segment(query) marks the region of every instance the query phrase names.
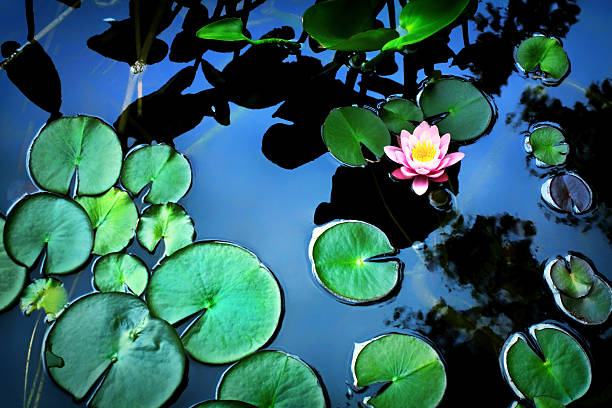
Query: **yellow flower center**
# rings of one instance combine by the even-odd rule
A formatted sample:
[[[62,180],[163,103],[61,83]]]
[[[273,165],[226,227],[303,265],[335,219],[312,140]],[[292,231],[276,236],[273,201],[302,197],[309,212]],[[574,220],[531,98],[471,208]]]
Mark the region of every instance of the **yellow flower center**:
[[[436,147],[430,142],[418,142],[412,150],[412,156],[413,160],[416,160],[422,162],[426,162],[430,161],[436,157],[437,151]]]

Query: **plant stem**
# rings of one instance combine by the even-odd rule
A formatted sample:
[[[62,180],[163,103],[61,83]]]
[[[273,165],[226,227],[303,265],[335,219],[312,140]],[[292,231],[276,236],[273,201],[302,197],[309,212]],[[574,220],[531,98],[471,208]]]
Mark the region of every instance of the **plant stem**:
[[[373,70],[375,67],[377,63],[378,63],[387,56],[394,51],[388,50],[384,51],[382,51],[373,58],[370,60],[365,62],[362,67],[362,70],[367,71]]]
[[[395,5],[394,0],[387,0],[387,6],[389,18],[389,22],[390,26],[392,29],[396,29]]]
[[[274,44],[283,45],[296,50],[301,48],[301,44],[293,41],[276,38],[266,38],[268,39],[251,40],[247,40],[250,44],[255,45],[270,44]]]
[[[462,32],[464,47],[468,47],[470,44],[469,38],[468,23],[467,21],[463,21],[461,27],[462,25]]]

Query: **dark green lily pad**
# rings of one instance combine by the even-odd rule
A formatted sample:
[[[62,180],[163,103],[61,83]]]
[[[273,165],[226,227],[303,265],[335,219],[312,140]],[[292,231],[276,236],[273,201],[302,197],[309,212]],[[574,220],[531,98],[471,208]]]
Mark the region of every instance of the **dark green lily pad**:
[[[393,99],[387,102],[380,108],[379,115],[389,130],[397,134],[404,130],[411,132],[413,132],[416,126],[411,122],[419,122],[423,121],[423,114],[420,108],[413,102],[405,99]]]
[[[551,126],[544,126],[536,129],[529,135],[529,143],[532,149],[534,156],[542,162],[548,165],[560,165],[565,163],[566,157],[569,151],[569,147],[561,131]]]
[[[91,253],[94,239],[92,228],[88,215],[78,204],[71,200],[48,193],[36,193],[25,197],[16,204],[8,214],[4,230],[4,242],[7,253],[16,261],[27,267],[32,267],[42,252],[46,250],[46,254],[43,271],[47,274],[64,274],[75,270],[87,261]]]
[[[164,259],[154,271],[147,290],[147,299],[152,312],[172,324],[195,315],[195,320],[181,336],[184,346],[194,358],[205,363],[222,364],[238,360],[254,352],[268,342],[275,332],[281,313],[281,296],[280,289],[273,275],[252,253],[241,247],[228,243],[211,241],[195,243],[184,248]]]
[[[364,401],[375,408],[431,408],[436,407],[443,397],[446,387],[446,377],[445,368],[438,354],[427,342],[414,336],[402,334],[387,334],[361,344],[357,344],[354,351],[352,368],[355,386],[363,387],[378,383],[389,383],[389,386],[377,395]]]
[[[47,321],[52,321],[56,319],[64,309],[68,302],[68,295],[66,290],[61,282],[52,278],[44,278],[36,280],[26,287],[20,300],[20,308],[26,315],[30,315],[34,311],[44,309],[46,314]]]
[[[2,311],[11,305],[19,296],[25,284],[26,276],[26,268],[13,262],[6,252],[3,238],[5,221],[3,217],[0,217],[0,311]]]
[[[191,408],[257,408],[250,404],[238,401],[232,401],[224,400],[226,401],[214,400],[210,400],[212,401],[207,401],[196,405]]]
[[[559,258],[552,266],[551,271],[551,278],[554,284],[560,291],[569,296],[575,298],[580,298],[586,296],[594,285],[594,272],[589,264],[584,259],[569,255],[569,271],[564,260]]]
[[[527,72],[531,72],[539,70],[555,79],[560,79],[569,71],[569,61],[567,55],[559,41],[553,38],[549,38],[542,36],[535,36],[522,42],[519,47],[516,53],[516,61],[521,68]]]
[[[120,142],[114,130],[100,119],[86,116],[60,118],[43,127],[33,143],[30,154],[29,163],[30,172],[35,182],[46,190],[67,195],[74,172],[78,173],[77,191],[78,195],[95,195],[105,192],[115,184],[120,174],[123,156]]]
[[[563,408],[566,406],[555,399],[543,396],[539,396],[541,397],[535,397],[534,399],[535,407],[538,408]]]
[[[121,253],[112,253],[104,256],[97,260],[93,268],[95,287],[102,292],[128,292],[128,290],[139,296],[143,293],[147,285],[149,275],[147,267],[142,260],[133,255]]]
[[[146,185],[151,184],[151,188],[145,198],[146,202],[154,204],[163,204],[167,202],[176,202],[186,194],[191,184],[191,166],[185,157],[175,151],[172,147],[165,145],[147,145],[132,151],[126,158],[121,174],[121,181],[124,187],[133,194],[138,194]]]
[[[240,361],[234,365],[223,375],[217,390],[217,398],[243,401],[251,404],[259,408],[325,408],[326,404],[322,388],[315,373],[308,365],[297,358],[278,351],[261,351]]]
[[[243,34],[243,24],[241,19],[233,17],[229,18],[225,18],[211,23],[199,29],[196,34],[198,38],[224,41],[249,41],[250,39]]]
[[[449,132],[453,141],[470,141],[484,134],[490,126],[493,119],[493,110],[485,95],[470,82],[456,78],[442,78],[427,84],[421,94],[418,102],[427,118],[440,115],[445,117],[437,123],[441,135]]]
[[[95,388],[89,405],[93,407],[117,407],[120,400],[120,406],[135,407],[162,406],[172,395],[181,383],[185,369],[186,361],[181,342],[174,329],[164,321],[151,316],[145,303],[132,295],[121,293],[97,293],[81,298],[66,309],[49,332],[44,347],[45,362],[50,375],[59,386],[68,392],[77,400],[81,400],[100,382],[99,387]]]
[[[392,253],[394,250],[384,232],[372,225],[361,221],[344,221],[333,223],[315,229],[309,245],[309,254],[315,276],[325,289],[344,300],[355,303],[376,301],[388,295],[397,285],[400,279],[399,264],[396,260],[378,261],[368,261],[373,257]]]
[[[134,231],[138,222],[138,211],[128,193],[117,188],[112,188],[102,196],[88,197],[82,196],[75,199],[86,211],[90,219],[92,225],[95,231],[95,236],[93,254],[104,255],[113,252],[120,251],[126,247],[134,235]]]
[[[581,214],[589,210],[592,204],[592,192],[590,188],[584,180],[575,174],[569,173],[567,174],[559,174],[546,181],[542,186],[541,191],[542,197],[545,202],[553,208],[559,211],[577,214]]]
[[[514,333],[505,342],[501,355],[502,372],[515,393],[520,397],[533,400],[537,397],[546,397],[556,400],[565,405],[578,399],[586,393],[591,383],[591,367],[589,359],[586,353],[579,343],[567,332],[558,326],[547,323],[541,323],[530,327],[529,333],[539,349],[537,352],[531,347],[526,336],[521,333]]]
[[[136,231],[137,238],[140,244],[150,252],[154,251],[159,242],[163,239],[165,246],[165,255],[170,255],[180,249],[192,243],[195,237],[194,225],[192,220],[181,206],[172,203],[161,205],[154,205],[147,208],[142,215]]]
[[[384,154],[384,147],[391,144],[390,134],[384,122],[371,111],[361,108],[351,106],[333,109],[326,118],[323,127],[323,139],[331,154],[343,163],[353,166],[365,165],[366,161],[361,149],[361,144],[365,145],[378,159]]]

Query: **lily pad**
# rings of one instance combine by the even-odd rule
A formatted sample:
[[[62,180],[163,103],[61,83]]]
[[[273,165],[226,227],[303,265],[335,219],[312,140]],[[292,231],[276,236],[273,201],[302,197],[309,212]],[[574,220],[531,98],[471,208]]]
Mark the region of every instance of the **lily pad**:
[[[134,231],[138,222],[138,211],[128,193],[117,188],[113,188],[101,196],[91,197],[82,196],[75,199],[86,211],[90,219],[92,225],[95,231],[95,236],[93,254],[104,255],[114,252],[120,251],[126,247],[134,235]]]
[[[279,351],[261,351],[240,361],[228,369],[221,379],[217,392],[217,398],[243,401],[251,404],[259,408],[323,408],[327,406],[321,385],[314,371],[305,363],[297,358]]]
[[[564,259],[559,259],[551,266],[551,277],[554,284],[561,292],[571,297],[578,298],[586,296],[594,285],[594,273],[590,265],[584,260],[575,256],[569,255],[569,265],[565,265]],[[569,271],[567,267],[569,266]]]
[[[271,272],[250,252],[234,244],[212,241],[195,243],[184,248],[164,259],[154,271],[147,290],[147,300],[153,314],[173,324],[196,314],[194,321],[182,335],[183,344],[189,353],[197,360],[205,363],[222,364],[238,360],[254,352],[267,343],[274,334],[281,315],[281,295],[279,286]]]
[[[238,401],[220,400],[213,400],[211,401],[207,401],[196,405],[191,408],[257,408],[250,404]]]
[[[32,145],[29,160],[30,173],[37,184],[46,190],[63,194],[67,194],[75,172],[78,172],[77,185],[77,194],[82,195],[96,195],[105,192],[115,184],[121,171],[123,153],[120,142],[114,130],[100,119],[87,116],[65,117],[53,121],[42,128]]]
[[[133,194],[138,194],[146,185],[151,184],[150,190],[145,197],[146,202],[154,204],[163,204],[167,202],[176,202],[186,194],[191,184],[191,166],[185,157],[175,151],[172,147],[165,145],[147,145],[136,149],[127,156],[121,174],[121,181],[124,187]]]
[[[117,407],[119,401],[121,406],[130,407],[161,406],[171,397],[182,381],[186,363],[185,355],[179,338],[173,328],[165,322],[150,315],[145,303],[132,295],[121,293],[97,293],[83,297],[68,307],[58,319],[48,334],[44,347],[45,364],[51,377],[63,389],[68,392],[77,400],[81,400],[91,391],[93,395],[88,405],[94,407]]]
[[[149,275],[147,267],[141,259],[133,255],[121,253],[112,253],[104,256],[97,260],[93,268],[95,287],[102,292],[128,292],[128,290],[139,296],[144,292],[147,284]]]
[[[353,166],[365,165],[366,161],[361,149],[361,144],[365,145],[378,159],[384,154],[384,147],[391,144],[390,134],[384,122],[371,111],[361,108],[350,106],[346,107],[333,109],[326,118],[323,127],[323,139],[331,154],[343,163]]]
[[[68,302],[68,295],[66,290],[61,282],[52,278],[44,278],[36,280],[25,288],[20,301],[20,308],[26,315],[30,315],[34,310],[44,309],[46,314],[47,321],[52,321],[56,319],[64,309]]]
[[[529,333],[539,350],[534,349],[525,335],[521,333],[514,333],[506,341],[502,350],[501,359],[502,371],[506,379],[515,393],[521,398],[526,398],[533,400],[537,397],[547,397],[555,400],[564,405],[576,400],[586,393],[591,383],[591,367],[589,359],[586,353],[579,343],[565,330],[553,324],[547,323],[540,323],[529,328]]]
[[[565,163],[566,157],[569,151],[569,147],[565,140],[563,134],[560,130],[550,126],[544,126],[536,129],[529,135],[529,143],[536,158],[548,165],[559,165]]]
[[[535,408],[563,408],[566,406],[555,399],[544,396],[534,397]]]
[[[74,201],[48,193],[36,193],[25,197],[16,204],[8,214],[4,230],[4,242],[7,253],[17,262],[27,267],[32,267],[42,252],[46,252],[43,271],[47,274],[62,274],[72,272],[86,262],[91,254],[94,238],[91,224],[87,213]]]
[[[543,200],[554,209],[561,211],[570,213],[581,214],[589,210],[592,204],[592,192],[590,188],[582,178],[572,173],[557,175],[546,181],[541,188],[541,192]]]
[[[560,302],[563,310],[580,323],[593,325],[605,323],[609,317],[612,311],[612,289],[609,284],[599,277],[595,275],[593,286],[587,296],[580,298],[574,298],[560,293]]]
[[[414,336],[402,334],[387,334],[361,344],[356,344],[353,356],[352,368],[355,386],[363,387],[378,383],[390,383],[387,387],[377,395],[366,400],[367,404],[375,408],[432,408],[437,406],[444,394],[447,382],[445,368],[437,352],[425,341]]]
[[[211,23],[199,29],[196,34],[198,38],[205,39],[227,41],[249,41],[250,39],[243,34],[243,24],[241,18],[230,17],[232,18],[225,18]]]
[[[531,72],[539,70],[555,79],[560,79],[569,71],[569,61],[567,55],[559,41],[553,38],[549,38],[542,36],[535,36],[524,41],[520,44],[516,53],[516,61],[521,68],[527,72]]]
[[[11,305],[19,296],[25,284],[26,276],[26,268],[13,262],[6,252],[4,244],[3,234],[5,222],[4,218],[0,217],[0,311],[2,311]]]
[[[428,83],[420,95],[418,103],[427,118],[440,115],[444,116],[437,124],[440,134],[450,133],[453,141],[470,141],[484,134],[490,126],[493,119],[493,109],[484,94],[470,82],[456,78],[443,78]]]
[[[149,206],[142,214],[136,233],[139,243],[150,252],[153,252],[158,244],[163,238],[165,246],[165,255],[170,255],[180,249],[192,243],[195,236],[194,224],[192,220],[181,206],[173,203]]]
[[[397,134],[404,130],[411,132],[413,132],[416,126],[411,122],[421,122],[423,119],[423,114],[419,107],[411,101],[405,99],[397,98],[384,103],[380,109],[379,114],[381,118],[389,130]]]

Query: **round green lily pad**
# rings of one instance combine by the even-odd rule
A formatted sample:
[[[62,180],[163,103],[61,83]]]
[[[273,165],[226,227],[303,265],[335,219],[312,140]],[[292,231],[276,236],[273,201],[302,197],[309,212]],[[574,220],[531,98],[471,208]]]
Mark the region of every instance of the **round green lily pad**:
[[[139,296],[143,293],[147,285],[149,274],[147,267],[141,259],[133,255],[122,253],[112,253],[104,256],[98,259],[93,268],[95,287],[102,292],[128,292],[128,290]]]
[[[160,407],[171,397],[182,381],[186,363],[185,355],[179,338],[174,329],[165,322],[150,315],[145,303],[132,295],[121,293],[96,293],[84,297],[69,306],[57,320],[47,336],[44,348],[45,363],[52,378],[61,388],[68,392],[77,400],[81,400],[98,384],[88,405],[101,408],[122,406],[129,407]]]
[[[163,259],[153,272],[147,291],[147,300],[153,314],[173,324],[191,316],[198,315],[182,336],[183,343],[188,352],[197,360],[205,363],[222,364],[238,360],[254,352],[268,342],[275,332],[281,313],[281,294],[279,286],[271,272],[262,264],[254,254],[234,244],[212,241],[192,244]]]
[[[161,205],[154,205],[147,208],[142,215],[136,231],[136,235],[140,244],[150,252],[154,251],[159,242],[163,239],[165,244],[165,255],[170,255],[180,249],[192,243],[195,236],[194,224],[192,220],[181,206],[173,203],[168,203]]]
[[[186,194],[191,184],[191,166],[185,157],[177,152],[171,146],[163,145],[148,145],[140,147],[130,153],[126,159],[121,174],[121,182],[124,187],[133,194],[138,194],[145,186],[152,184],[150,189],[145,198],[146,202],[154,204],[163,204],[167,202],[176,202]]]
[[[346,301],[356,303],[376,301],[388,295],[398,284],[400,277],[400,266],[397,260],[375,261],[370,261],[369,258],[392,253],[394,250],[385,234],[375,226],[361,221],[342,221],[329,224],[315,229],[309,245],[309,253],[314,275],[324,288],[336,296]]]
[[[608,319],[612,311],[612,290],[608,284],[599,277],[595,276],[593,282],[593,286],[587,295],[581,298],[575,298],[559,293],[560,307],[571,317],[583,324],[602,324]]]
[[[532,149],[534,156],[542,162],[548,165],[560,165],[565,163],[566,157],[569,151],[569,147],[565,140],[563,134],[560,130],[550,126],[544,126],[536,129],[529,135],[529,143]]]
[[[586,353],[579,343],[565,330],[553,324],[547,323],[540,323],[529,328],[529,333],[539,349],[538,353],[530,346],[526,336],[521,333],[514,333],[506,341],[502,349],[501,358],[502,372],[513,390],[520,398],[526,398],[533,400],[537,397],[547,396],[565,405],[578,399],[586,393],[591,383],[591,367],[589,359]]]
[[[13,262],[6,252],[3,238],[5,221],[3,217],[0,217],[0,311],[2,311],[11,305],[19,296],[25,284],[26,276],[26,268]]]
[[[93,254],[104,255],[113,252],[120,251],[125,248],[133,237],[138,221],[138,211],[128,193],[117,188],[113,188],[101,196],[91,197],[82,196],[75,199],[86,211],[90,219],[92,225],[95,231],[95,236]]]
[[[575,298],[580,298],[586,296],[594,285],[594,272],[589,264],[584,260],[575,256],[569,255],[568,264],[562,259],[558,259],[551,267],[551,278],[554,284],[560,291],[569,296]]]
[[[415,126],[412,122],[419,122],[423,121],[423,113],[417,105],[411,101],[405,99],[397,98],[398,99],[393,99],[383,104],[379,111],[380,118],[381,118],[389,130],[397,134],[399,134],[402,130],[406,130],[410,132],[414,132]]]
[[[494,116],[491,105],[483,93],[470,82],[456,78],[442,78],[427,84],[419,97],[418,102],[426,118],[441,115],[445,117],[436,124],[441,134],[450,133],[452,141],[470,141],[484,134],[490,126]]]
[[[44,309],[47,316],[47,321],[54,321],[64,309],[68,302],[68,295],[66,290],[61,282],[52,278],[43,278],[36,280],[25,288],[20,301],[20,308],[26,315],[30,315],[34,310]]]
[[[92,228],[88,215],[78,204],[71,200],[48,193],[36,193],[25,197],[16,204],[8,214],[4,230],[4,242],[7,253],[16,261],[29,268],[36,262],[42,251],[46,251],[44,270],[45,274],[64,274],[75,270],[87,261],[91,253],[94,239]]]
[[[257,408],[250,404],[238,401],[230,401],[226,400],[224,401],[216,400],[206,401],[207,402],[200,403],[190,408]]]
[[[241,400],[260,408],[326,408],[326,403],[322,388],[316,374],[307,364],[295,357],[279,351],[261,351],[240,361],[228,369],[221,379],[217,391],[217,399]]]
[[[569,71],[569,60],[562,46],[558,40],[541,36],[535,36],[523,41],[519,46],[515,58],[518,65],[526,72],[531,72],[539,70],[555,79],[560,79]]]
[[[34,181],[45,190],[64,194],[68,193],[74,173],[78,172],[77,191],[78,195],[95,195],[105,192],[115,184],[120,174],[123,155],[120,142],[114,130],[100,119],[87,116],[58,118],[42,128],[32,145],[29,160],[29,168]]]
[[[390,383],[388,387],[372,398],[368,398],[365,402],[375,408],[431,408],[436,407],[443,397],[447,384],[445,368],[437,352],[425,341],[414,336],[402,334],[387,334],[361,344],[357,344],[354,349],[352,368],[355,386],[363,387],[378,383]]]

